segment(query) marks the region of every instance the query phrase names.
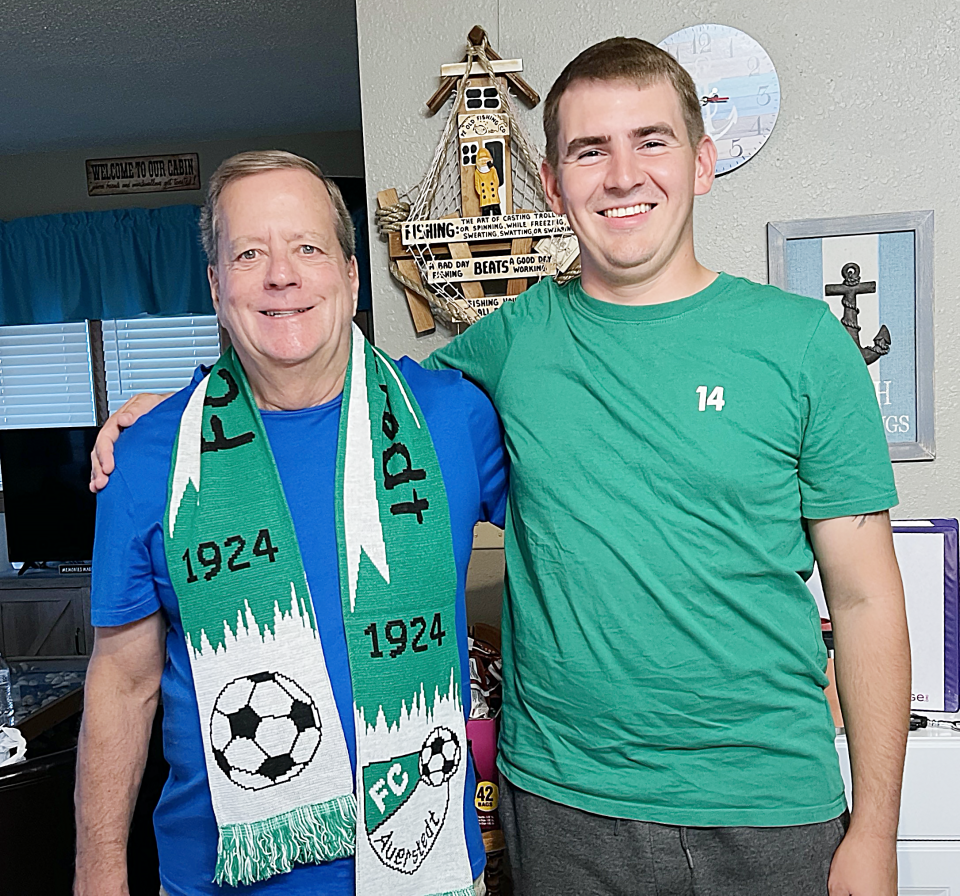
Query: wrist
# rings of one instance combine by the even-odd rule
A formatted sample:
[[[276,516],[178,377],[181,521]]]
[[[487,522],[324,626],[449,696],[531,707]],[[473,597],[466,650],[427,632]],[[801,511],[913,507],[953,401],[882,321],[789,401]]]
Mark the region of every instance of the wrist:
[[[882,822],[864,815],[858,817],[856,813],[851,812],[850,823],[845,837],[858,839],[864,841],[872,841],[879,845],[895,847],[897,840],[897,823]]]
[[[98,873],[82,876],[78,873],[74,883],[73,896],[130,896],[126,876],[116,879],[111,876]]]
[[[97,859],[78,851],[76,861],[76,869],[73,896],[129,896],[126,864],[125,860],[119,863]]]

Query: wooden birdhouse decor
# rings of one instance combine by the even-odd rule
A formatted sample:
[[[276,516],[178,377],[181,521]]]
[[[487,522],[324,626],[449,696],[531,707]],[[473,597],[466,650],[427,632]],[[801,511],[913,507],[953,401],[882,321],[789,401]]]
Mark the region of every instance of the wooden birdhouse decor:
[[[572,277],[578,272],[579,247],[565,218],[550,212],[539,178],[540,156],[529,144],[512,109],[511,88],[533,107],[540,101],[536,93],[520,76],[522,60],[501,58],[490,46],[484,30],[476,25],[469,34],[467,52],[462,62],[440,66],[441,85],[426,104],[434,114],[453,96],[453,106],[430,169],[419,184],[401,198],[394,189],[378,192],[377,222],[389,245],[391,273],[403,284],[418,336],[435,329],[435,315],[456,330],[511,300],[543,276]]]

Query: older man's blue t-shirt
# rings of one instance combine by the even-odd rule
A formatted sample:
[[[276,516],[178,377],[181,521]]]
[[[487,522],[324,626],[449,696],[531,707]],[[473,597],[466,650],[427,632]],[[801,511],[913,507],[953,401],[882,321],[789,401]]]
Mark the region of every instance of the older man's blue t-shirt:
[[[163,609],[168,623],[167,660],[162,679],[164,752],[171,770],[154,817],[162,883],[171,896],[236,893],[354,896],[354,859],[301,867],[249,887],[217,887],[213,882],[218,835],[206,776],[198,710],[177,602],[168,576],[161,522],[165,507],[171,454],[181,414],[200,377],[199,371],[193,382],[123,433],[116,446],[117,468],[98,500],[92,593],[92,623],[99,627],[124,625]],[[354,770],[356,762],[352,692],[340,597],[334,514],[335,465],[341,401],[339,397],[323,405],[302,410],[261,412],[298,537],[330,679]],[[399,362],[430,429],[447,492],[458,581],[457,634],[461,648],[461,688],[469,703],[469,668],[466,653],[465,581],[475,523],[482,520],[503,526],[506,498],[506,463],[499,421],[487,397],[455,371],[427,371],[406,357]],[[473,804],[474,774],[470,763],[463,809],[473,876],[479,876],[484,864],[484,850]]]

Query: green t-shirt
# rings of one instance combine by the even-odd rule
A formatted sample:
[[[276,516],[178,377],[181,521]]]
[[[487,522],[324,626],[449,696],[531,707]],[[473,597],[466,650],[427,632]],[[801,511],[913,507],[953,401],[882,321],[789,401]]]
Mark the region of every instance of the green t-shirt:
[[[786,825],[825,821],[843,812],[844,798],[830,713],[824,696],[826,659],[816,603],[805,585],[814,561],[803,520],[883,511],[898,501],[874,387],[855,344],[825,304],[721,273],[707,289],[680,301],[640,307],[609,304],[586,295],[576,280],[561,288],[547,279],[485,318],[430,358],[431,365],[457,367],[488,392],[501,416],[512,467],[505,545],[507,571],[503,616],[505,681],[500,765],[509,780],[525,790],[593,813],[682,825]]]

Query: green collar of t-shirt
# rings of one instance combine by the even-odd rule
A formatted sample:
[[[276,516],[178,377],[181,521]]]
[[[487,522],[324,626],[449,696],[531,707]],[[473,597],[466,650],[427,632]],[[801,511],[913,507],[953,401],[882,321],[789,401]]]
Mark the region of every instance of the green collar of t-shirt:
[[[669,302],[643,305],[626,305],[599,300],[587,294],[583,289],[579,279],[572,282],[569,292],[570,299],[574,306],[590,316],[618,322],[645,322],[677,317],[700,308],[723,293],[735,278],[721,271],[714,281],[704,289],[690,296]]]

